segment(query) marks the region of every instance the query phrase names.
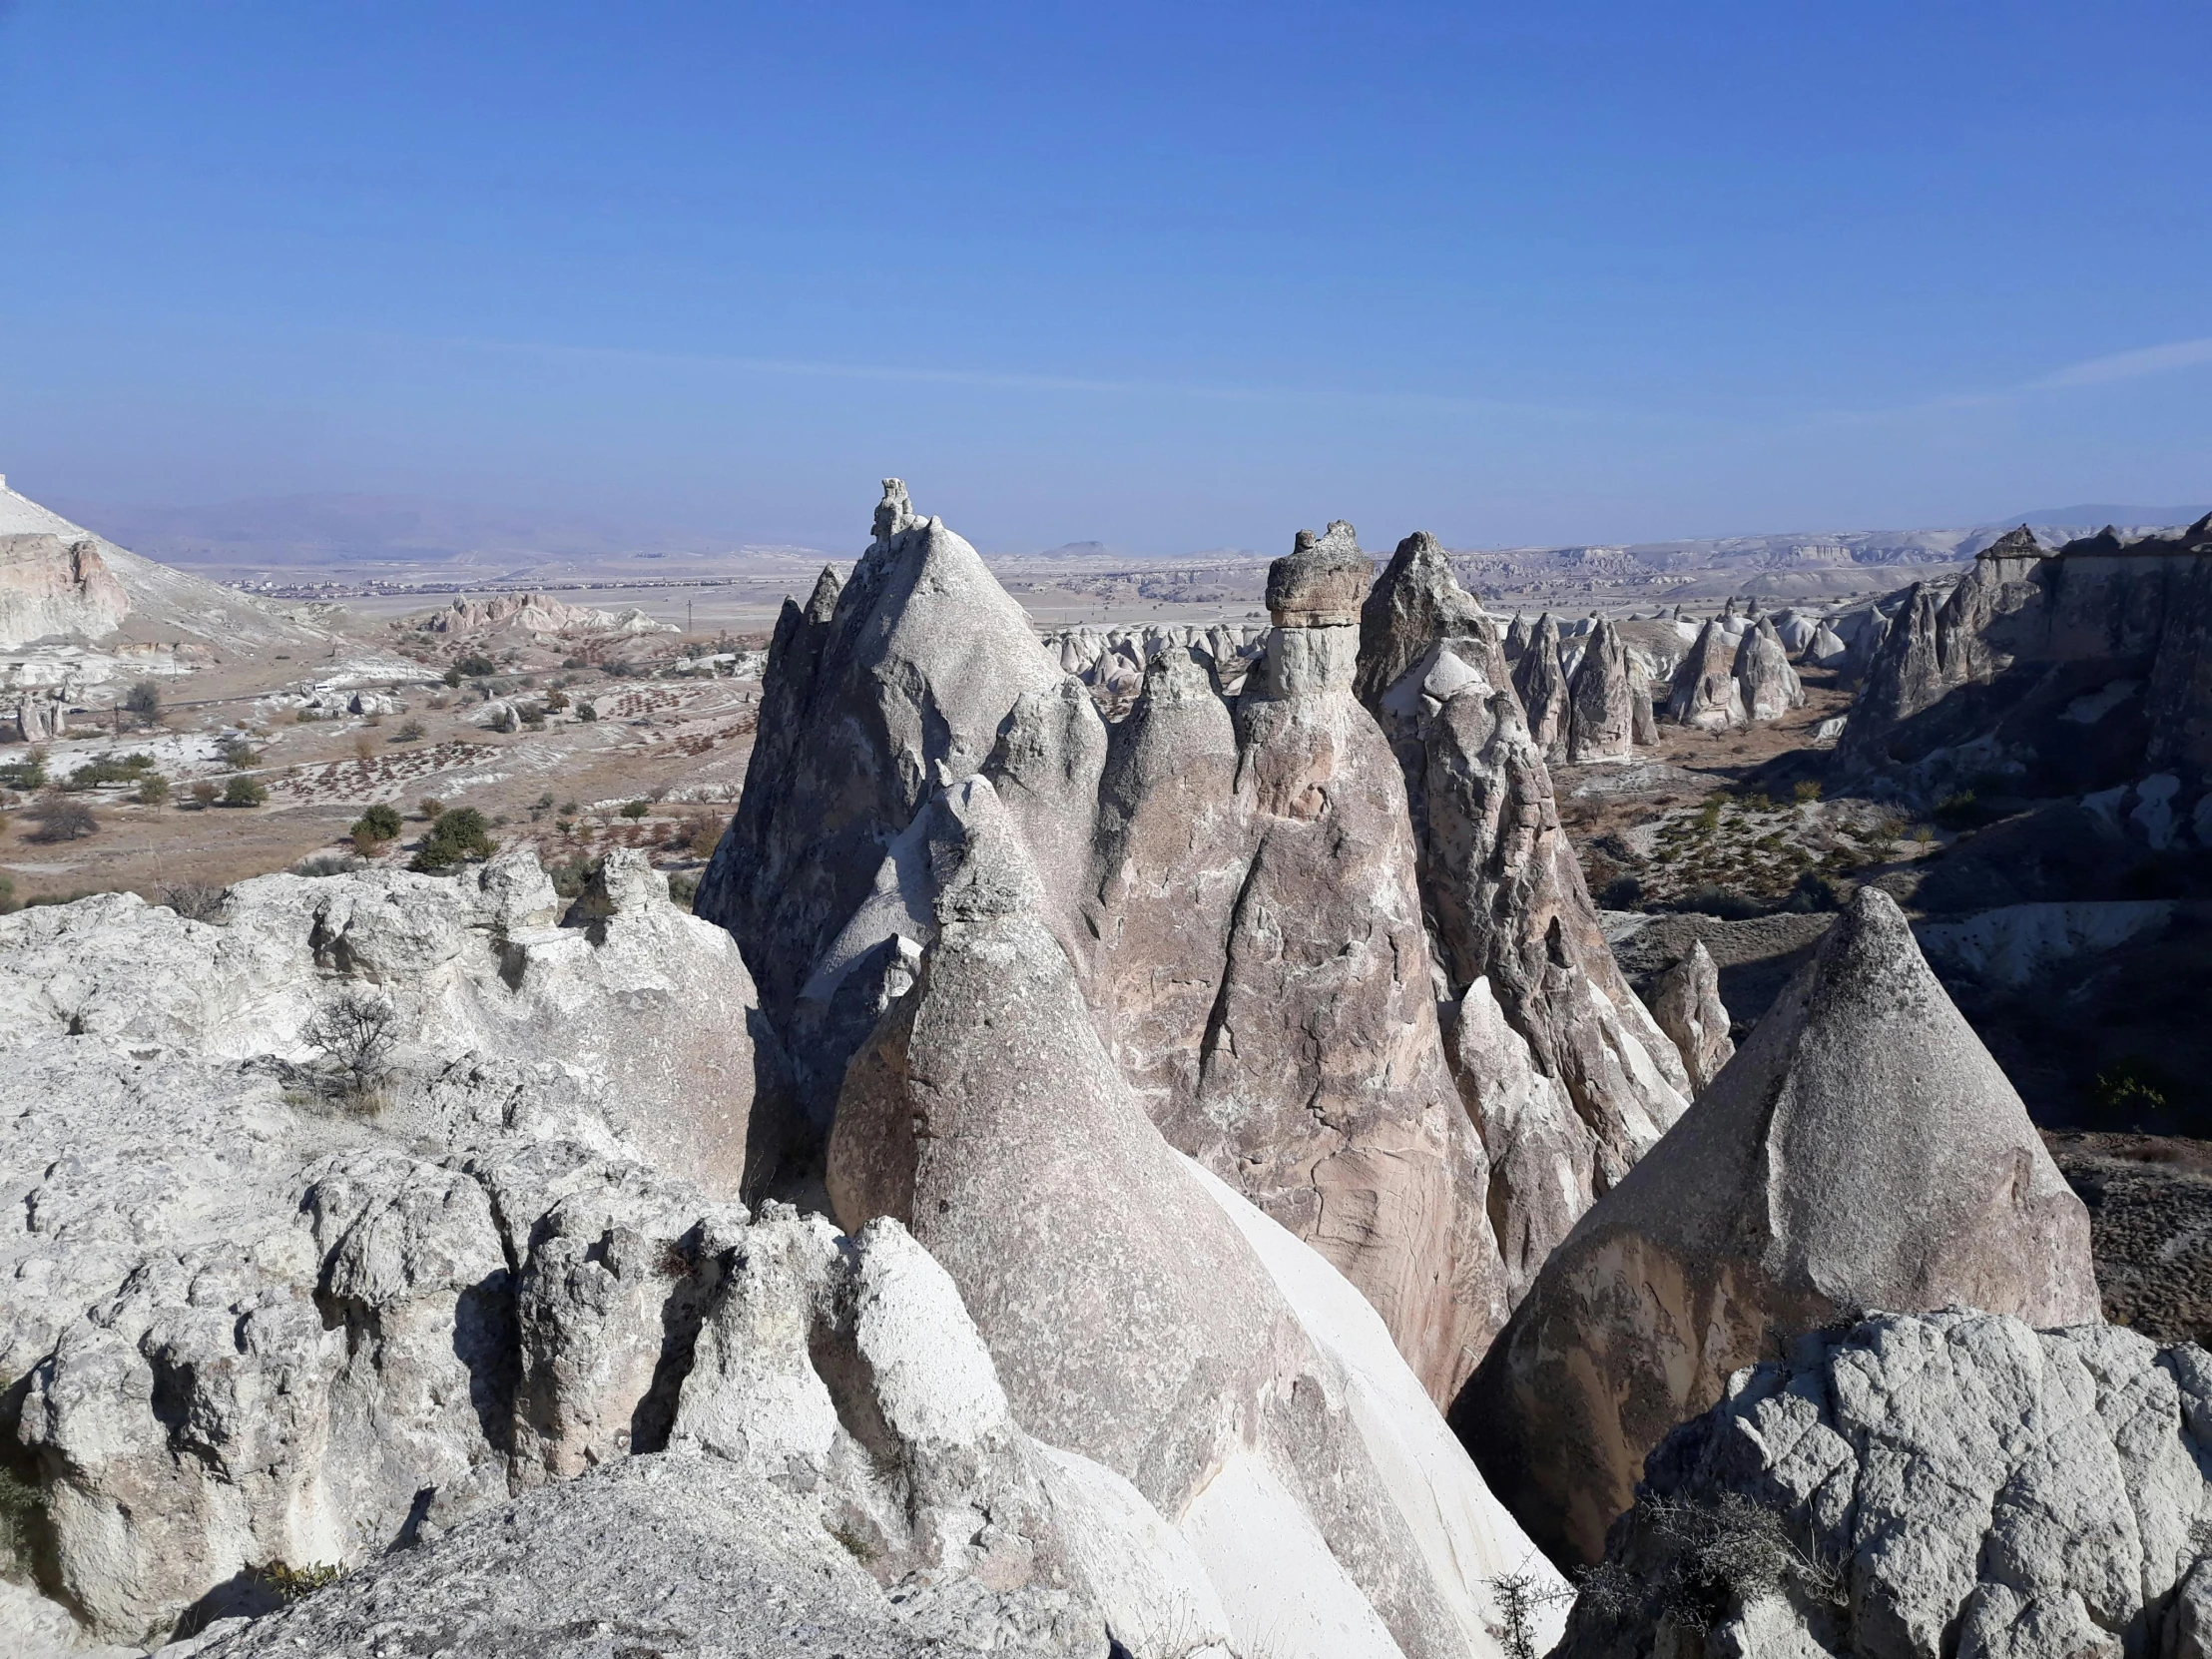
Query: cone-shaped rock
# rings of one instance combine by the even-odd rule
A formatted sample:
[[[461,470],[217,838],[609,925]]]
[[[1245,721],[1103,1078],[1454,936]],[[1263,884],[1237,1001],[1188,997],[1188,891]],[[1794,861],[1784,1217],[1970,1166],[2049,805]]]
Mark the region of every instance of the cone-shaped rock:
[[[1556,1250],[1453,1412],[1454,1424],[1497,1490],[1556,1558],[1598,1559],[1610,1521],[1627,1507],[1646,1455],[1673,1426],[1712,1405],[1732,1371],[1776,1354],[1778,1343],[1874,1308],[1910,1312],[1962,1304],[2052,1327],[2099,1319],[2085,1211],[2057,1172],[2012,1088],[1943,992],[1892,898],[1867,886],[1700,1102]]]
[[[1771,721],[1804,704],[1805,695],[1794,668],[1770,618],[1761,617],[1743,637],[1736,652],[1735,671],[1747,717],[1754,721]]]
[[[1627,654],[1633,746],[1652,747],[1658,743],[1657,725],[1651,691],[1650,679],[1641,655],[1631,649]]]
[[[1823,668],[1839,666],[1849,654],[1849,647],[1824,619],[1817,627],[1804,655],[1804,660]]]
[[[1509,662],[1516,663],[1526,648],[1530,637],[1530,630],[1523,613],[1516,611],[1506,632],[1505,649]]]
[[[1445,638],[1479,640],[1495,656],[1488,669],[1494,684],[1503,684],[1508,671],[1495,623],[1457,582],[1444,551],[1432,535],[1418,531],[1401,542],[1361,608],[1360,654],[1355,689],[1361,701],[1373,711],[1385,691],[1434,644]]]
[[[1610,620],[1600,618],[1575,669],[1570,688],[1568,760],[1574,764],[1629,758],[1634,740],[1635,728],[1634,698],[1627,653],[1620,636]]]
[[[1540,617],[1526,649],[1515,664],[1513,685],[1525,713],[1528,731],[1547,762],[1556,763],[1565,759],[1571,712],[1568,684],[1561,665],[1560,638],[1556,624],[1548,612]]]
[[[1945,688],[1939,650],[1940,597],[1925,583],[1914,583],[1903,606],[1871,649],[1863,686],[1850,710],[1850,722],[1838,746],[1837,765],[1845,772],[1878,771],[1889,762],[1884,742],[1896,726],[1927,708],[1940,697]]]
[[[1222,1595],[1238,1647],[1317,1659],[1499,1657],[1478,1584],[1517,1565],[1518,1529],[1490,1503],[1369,1309],[1311,1253],[1177,1157],[1139,1109],[1098,1037],[1065,950],[1038,913],[1043,888],[992,787],[979,778],[944,791],[917,820],[933,840],[926,876],[934,932],[913,987],[896,1001],[848,1070],[835,1115],[827,1182],[838,1222],[851,1232],[884,1214],[901,1220],[953,1280],[991,1355],[1017,1421],[1039,1440],[1096,1460],[1126,1478],[1186,1538]]]
[[[1741,688],[1734,671],[1739,642],[1716,621],[1708,621],[1676,671],[1668,709],[1668,719],[1675,724],[1711,730],[1726,730],[1748,723]]]
[[[780,715],[752,756],[741,807],[702,880],[695,911],[736,935],[773,1018],[785,1023],[823,953],[867,895],[891,843],[938,781],[974,773],[993,749],[1001,723],[1023,693],[1051,691],[1061,679],[1018,606],[992,578],[971,546],[936,520],[913,515],[902,483],[887,479],[871,543],[840,592],[826,578],[805,611],[780,619],[763,688],[764,711]],[[817,1093],[833,1090],[843,1054],[802,1053]]]
[[[1730,1016],[1720,997],[1718,971],[1702,940],[1693,940],[1690,952],[1661,975],[1652,1004],[1656,1020],[1677,1047],[1695,1093],[1703,1093],[1734,1055]]]

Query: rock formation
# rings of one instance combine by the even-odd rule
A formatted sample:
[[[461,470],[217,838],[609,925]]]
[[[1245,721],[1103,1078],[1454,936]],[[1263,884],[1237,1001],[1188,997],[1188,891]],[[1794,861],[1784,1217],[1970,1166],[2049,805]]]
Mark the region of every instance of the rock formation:
[[[1361,607],[1359,664],[1354,690],[1372,711],[1390,686],[1437,642],[1445,638],[1485,641],[1496,653],[1487,670],[1493,684],[1503,685],[1509,672],[1505,647],[1498,639],[1495,623],[1457,582],[1443,549],[1431,534],[1420,531],[1402,540]]]
[[[112,633],[130,610],[130,599],[91,538],[44,534],[0,534],[0,648],[11,648],[44,638],[96,638]]]
[[[936,929],[911,992],[897,1001],[848,1071],[831,1138],[828,1184],[838,1219],[849,1230],[882,1215],[904,1220],[958,1286],[995,1361],[1017,1419],[1038,1438],[1095,1459],[1128,1479],[1190,1542],[1222,1596],[1240,1652],[1273,1628],[1291,1652],[1439,1654],[1484,1641],[1480,1598],[1452,1548],[1428,1549],[1437,1517],[1464,1515],[1472,1496],[1444,1460],[1403,1486],[1382,1474],[1435,1458],[1379,1442],[1345,1390],[1360,1391],[1277,1285],[1331,1279],[1317,1257],[1176,1157],[1136,1105],[1094,1029],[1065,949],[1037,914],[1044,890],[995,792],[979,778],[953,788],[940,805],[965,838],[931,861]],[[1407,1405],[1422,1392],[1359,1301],[1341,1298],[1331,1319],[1373,1322],[1360,1364],[1392,1375]],[[1245,1233],[1266,1237],[1285,1268],[1262,1264]],[[1501,1558],[1493,1536],[1465,1536],[1483,1558]]]
[[[1559,632],[1548,611],[1540,617],[1528,644],[1515,664],[1513,686],[1525,715],[1529,733],[1547,763],[1564,761],[1571,718],[1571,701],[1567,681],[1560,662]]]
[[[423,615],[414,625],[421,631],[451,635],[474,635],[492,632],[505,632],[545,637],[602,633],[636,634],[681,632],[674,625],[656,621],[634,607],[617,613],[586,606],[575,606],[540,593],[502,593],[478,601],[459,596],[446,608]]]
[[[1823,620],[1816,629],[1804,653],[1804,660],[1817,667],[1831,668],[1840,666],[1848,656],[1849,648],[1827,621]]]
[[[1826,936],[1818,952],[1683,1121],[1580,1221],[1550,1259],[1452,1415],[1494,1485],[1539,1540],[1561,1557],[1595,1561],[1612,1518],[1626,1509],[1644,1456],[1675,1424],[1713,1404],[1730,1373],[1773,1352],[1773,1344],[1876,1307],[1914,1312],[1958,1303],[2056,1326],[2099,1317],[2084,1212],[2051,1163],[2011,1087],[1944,995],[1892,899],[1870,885]]]
[[[1043,655],[1022,611],[987,572],[973,548],[935,519],[915,516],[902,483],[888,479],[874,519],[874,539],[840,591],[820,583],[807,610],[789,605],[777,628],[762,688],[764,730],[773,711],[787,740],[756,755],[737,815],[702,879],[694,912],[731,930],[756,971],[764,1005],[785,1025],[825,951],[864,899],[891,843],[939,782],[974,773],[995,746],[999,725],[1023,692],[1048,692],[1062,678]],[[819,1114],[832,1098],[847,1050],[831,1042],[799,1046],[803,1090]]]
[[[1717,621],[1706,623],[1675,673],[1667,716],[1675,724],[1710,730],[1725,730],[1744,725],[1749,718],[1735,671],[1738,643]]]
[[[1805,703],[1805,695],[1787,652],[1770,619],[1761,618],[1742,638],[1737,651],[1734,668],[1747,718],[1759,722],[1774,720]]]
[[[1702,1094],[1734,1055],[1730,1017],[1720,997],[1718,971],[1702,941],[1693,939],[1689,952],[1660,976],[1653,999],[1653,1015],[1679,1051],[1694,1094]]]
[[[2212,1366],[2201,1348],[2160,1349],[2128,1330],[2099,1326],[2038,1332],[2018,1320],[1958,1309],[1921,1317],[1884,1314],[1852,1329],[1811,1333],[1774,1360],[1732,1378],[1727,1398],[1671,1435],[1651,1457],[1635,1510],[1616,1525],[1573,1613],[1558,1659],[1642,1659],[1702,1635],[1706,1652],[1864,1655],[1871,1659],[2154,1653],[2199,1659],[2211,1610]]]
[[[1577,764],[1629,758],[1636,738],[1636,689],[1632,683],[1627,652],[1612,622],[1600,618],[1575,669],[1571,682],[1567,761]],[[1648,721],[1648,696],[1644,698]]]

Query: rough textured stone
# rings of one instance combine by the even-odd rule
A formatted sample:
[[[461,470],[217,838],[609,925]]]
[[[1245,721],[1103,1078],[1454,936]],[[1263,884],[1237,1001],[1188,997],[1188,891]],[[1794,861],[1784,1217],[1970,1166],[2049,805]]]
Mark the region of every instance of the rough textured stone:
[[[1431,534],[1418,532],[1402,540],[1361,607],[1359,665],[1355,689],[1361,701],[1374,711],[1382,695],[1437,642],[1447,638],[1482,642],[1486,673],[1496,685],[1505,685],[1509,669],[1495,623],[1457,582],[1443,549]]]
[[[1560,1659],[1619,1659],[1680,1650],[1661,1608],[1697,1570],[1667,1512],[1767,1516],[1768,1532],[1799,1552],[1799,1565],[1761,1567],[1750,1551],[1734,1550],[1702,1611],[1721,1650],[1920,1659],[2013,1655],[2026,1659],[2201,1651],[2208,1566],[2202,1539],[2212,1509],[2206,1356],[2194,1347],[2161,1351],[2139,1335],[2106,1326],[2036,1332],[2018,1320],[1956,1309],[1922,1317],[1887,1315],[1794,1342],[1784,1358],[1734,1375],[1723,1399],[1652,1453],[1636,1508],[1611,1529],[1597,1595],[1584,1594],[1572,1617]],[[1815,1561],[1835,1568],[1841,1599],[1821,1594]]]
[[[1749,717],[1744,705],[1741,685],[1734,672],[1739,643],[1716,621],[1706,623],[1676,672],[1668,707],[1668,719],[1676,724],[1714,730],[1724,730],[1745,725]]]
[[[1356,626],[1374,574],[1373,560],[1360,550],[1353,525],[1336,519],[1319,538],[1311,530],[1299,530],[1293,554],[1271,564],[1265,599],[1276,628],[1335,628]]]
[[[1681,1123],[1589,1212],[1548,1262],[1454,1410],[1454,1422],[1495,1485],[1542,1543],[1566,1558],[1597,1559],[1608,1523],[1627,1507],[1642,1458],[1674,1425],[1715,1402],[1729,1374],[1792,1337],[1875,1307],[1917,1311],[1962,1302],[2053,1326],[2098,1318],[2086,1215],[2046,1154],[2015,1093],[1944,995],[1892,899],[1870,885],[1828,932],[1815,956]]]
[[[12,648],[45,638],[93,639],[113,633],[131,608],[129,596],[111,571],[93,538],[40,534],[0,535],[0,648]]]
[[[1526,647],[1515,663],[1513,686],[1524,714],[1529,735],[1546,763],[1564,762],[1571,723],[1571,699],[1567,679],[1561,666],[1559,632],[1548,612],[1541,616]]]
[[[1653,1013],[1659,1025],[1676,1045],[1695,1094],[1702,1094],[1735,1054],[1729,1012],[1720,996],[1718,971],[1702,940],[1693,940],[1688,953],[1660,976],[1653,997]]]
[[[1737,650],[1734,668],[1747,718],[1754,722],[1775,720],[1805,703],[1805,695],[1785,648],[1769,618],[1762,618],[1744,634]]]
[[[1629,758],[1636,735],[1635,693],[1627,653],[1617,630],[1609,620],[1600,619],[1575,669],[1570,685],[1567,760],[1576,764]],[[1643,700],[1648,711],[1648,696]]]
[[[827,595],[821,585],[806,614],[780,622],[763,687],[764,718],[777,711],[779,742],[755,750],[741,807],[701,881],[694,913],[727,927],[738,939],[774,1021],[783,1026],[826,949],[859,906],[892,841],[941,780],[972,774],[995,747],[1001,724],[1023,693],[1049,693],[1063,677],[1041,650],[1022,610],[992,578],[971,546],[936,520],[916,518],[899,481],[887,479],[871,542],[823,623],[816,617]],[[819,1111],[833,1097],[846,1052],[816,1043],[799,1054],[802,1088]]]
[[[1222,1210],[1191,1202],[1209,1190],[1147,1123],[1094,1030],[1065,950],[1037,914],[1042,889],[989,786],[976,779],[951,791],[947,807],[969,831],[964,854],[934,861],[936,930],[914,989],[893,1006],[848,1073],[830,1144],[830,1190],[840,1221],[852,1228],[882,1214],[903,1219],[961,1289],[1019,1419],[1038,1438],[1093,1458],[1125,1477],[1190,1540],[1225,1602],[1240,1649],[1274,1618],[1298,1624],[1344,1595],[1360,1612],[1347,1646],[1293,1644],[1288,1652],[1382,1652],[1379,1639],[1409,1655],[1488,1649],[1464,1566],[1443,1571],[1454,1551],[1427,1552],[1413,1518],[1449,1460],[1406,1491],[1392,1485],[1345,1399],[1340,1375]],[[1326,1539],[1313,1581],[1277,1569],[1256,1583],[1245,1576],[1255,1534],[1286,1550],[1302,1535]],[[1399,1397],[1417,1400],[1421,1388],[1385,1346],[1367,1342],[1364,1366],[1397,1370]],[[1326,1282],[1342,1283],[1279,1228],[1270,1235]],[[1376,1318],[1356,1299],[1332,1304],[1339,1318]],[[1223,1189],[1215,1205],[1243,1203]]]

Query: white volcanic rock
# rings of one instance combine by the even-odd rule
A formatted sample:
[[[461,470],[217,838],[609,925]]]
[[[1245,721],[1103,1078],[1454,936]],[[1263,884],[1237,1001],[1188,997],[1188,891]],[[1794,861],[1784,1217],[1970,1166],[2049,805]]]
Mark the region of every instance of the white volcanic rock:
[[[112,633],[130,610],[130,598],[113,575],[93,538],[35,534],[0,534],[0,648],[11,648],[44,638],[98,638]]]
[[[1576,764],[1629,758],[1636,738],[1636,689],[1632,683],[1628,655],[1617,631],[1610,620],[1600,619],[1571,676],[1567,760]],[[1648,711],[1648,695],[1643,700]]]
[[[1709,1603],[1708,1651],[1864,1655],[1868,1659],[1979,1659],[2202,1652],[2212,1560],[2205,1541],[2212,1518],[2212,1363],[2194,1346],[2162,1351],[2134,1332],[2098,1326],[2037,1332],[2018,1320],[1956,1309],[1920,1317],[1889,1315],[1794,1342],[1783,1358],[1734,1375],[1723,1401],[1673,1434],[1651,1457],[1637,1509],[1612,1530],[1600,1579],[1618,1596],[1585,1596],[1557,1653],[1564,1659],[1632,1659],[1673,1649],[1662,1608],[1698,1570],[1660,1516],[1669,1507],[1705,1515],[1767,1511],[1783,1539],[1837,1571],[1842,1605],[1822,1595],[1803,1569],[1764,1573],[1741,1554]]]
[[[1716,621],[1705,624],[1676,672],[1668,708],[1668,719],[1676,724],[1722,731],[1748,723],[1741,684],[1734,671],[1740,644]]]
[[[1382,695],[1437,642],[1447,638],[1481,642],[1490,658],[1484,667],[1494,683],[1503,684],[1510,670],[1494,622],[1457,582],[1440,544],[1425,531],[1404,538],[1362,605],[1360,659],[1355,689],[1362,702],[1374,711]]]
[[[507,593],[480,600],[458,597],[446,608],[416,619],[415,626],[422,631],[452,635],[474,635],[492,632],[510,632],[545,637],[615,632],[629,634],[680,632],[674,625],[655,621],[634,607],[617,613],[594,607],[572,605],[540,593]]]
[[[1804,660],[1818,667],[1827,668],[1839,666],[1849,655],[1849,646],[1824,619],[1815,631],[1804,652]]]
[[[1514,1558],[1517,1539],[1491,1531],[1480,1557],[1439,1562],[1410,1514],[1479,1508],[1416,1381],[1380,1335],[1381,1322],[1321,1259],[1253,1215],[1246,1219],[1334,1292],[1336,1315],[1358,1331],[1362,1363],[1384,1374],[1397,1432],[1441,1457],[1441,1470],[1396,1493],[1407,1459],[1390,1464],[1371,1437],[1341,1362],[1276,1286],[1231,1217],[1244,1202],[1190,1170],[1146,1120],[1096,1034],[1066,951],[1040,916],[1042,885],[989,787],[977,779],[952,790],[948,806],[969,835],[961,854],[932,859],[936,929],[914,989],[895,1003],[848,1071],[831,1138],[828,1185],[840,1222],[857,1229],[879,1215],[902,1219],[959,1286],[1019,1421],[1037,1438],[1095,1459],[1124,1477],[1188,1540],[1222,1602],[1239,1652],[1279,1634],[1284,1654],[1399,1651],[1407,1655],[1495,1651],[1472,1578],[1480,1559]]]
[[[1769,722],[1804,704],[1805,696],[1787,651],[1769,619],[1762,618],[1743,635],[1736,654],[1735,670],[1748,720]]]
[[[805,611],[789,603],[776,631],[763,690],[762,732],[774,736],[755,751],[738,813],[702,879],[693,910],[733,932],[755,972],[765,1007],[781,1025],[830,945],[864,899],[891,843],[940,782],[973,773],[992,752],[1002,722],[1023,693],[1049,693],[1064,678],[1039,644],[1023,612],[989,573],[971,546],[934,519],[916,518],[899,481],[887,479],[871,545],[841,589],[827,574]],[[837,1038],[804,1046],[802,1084],[819,1113],[832,1100],[848,1048]]]
[[[1495,1486],[1543,1544],[1568,1558],[1597,1559],[1610,1521],[1627,1508],[1642,1459],[1674,1425],[1713,1404],[1730,1374],[1793,1337],[1876,1307],[1912,1312],[1962,1303],[2052,1326],[2099,1319],[2085,1212],[2051,1162],[2015,1093],[1929,970],[1895,901],[1866,886],[1733,1060],[1671,1133],[1586,1215],[1548,1261],[1452,1416]]]
[[[306,1031],[320,1009],[350,993],[393,1011],[393,1067],[415,1080],[433,1078],[459,1057],[553,1067],[585,1109],[557,1132],[618,1137],[606,1143],[731,1197],[775,1159],[785,1133],[781,1052],[760,1024],[749,975],[726,933],[689,916],[668,900],[666,882],[634,849],[612,851],[582,900],[564,907],[527,847],[449,878],[378,869],[316,879],[273,874],[230,888],[217,922],[190,921],[124,892],[0,917],[0,1044],[74,1031],[229,1061],[269,1055],[305,1067],[317,1060]]]
[[[1571,723],[1571,699],[1567,678],[1561,667],[1558,628],[1548,612],[1541,616],[1526,646],[1515,662],[1513,684],[1530,736],[1546,763],[1564,762]]]
[[[1689,953],[1663,973],[1656,987],[1652,1007],[1657,1022],[1675,1044],[1695,1093],[1701,1093],[1718,1075],[1735,1053],[1729,1014],[1720,997],[1718,971],[1702,941],[1693,939]]]

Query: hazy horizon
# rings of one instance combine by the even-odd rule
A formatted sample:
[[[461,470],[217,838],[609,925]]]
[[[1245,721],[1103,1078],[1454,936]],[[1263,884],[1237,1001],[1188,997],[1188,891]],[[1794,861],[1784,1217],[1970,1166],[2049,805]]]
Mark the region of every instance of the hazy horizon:
[[[981,548],[1024,550],[1092,537],[1144,557],[1221,545],[1282,549],[1298,527],[1347,516],[1379,543],[1417,526],[1468,549],[1981,523],[1994,503],[2189,501],[2212,497],[2212,138],[2196,113],[2212,15],[2199,6],[1987,11],[1876,4],[1837,14],[1742,6],[1379,7],[1187,8],[593,6],[85,6],[1,5],[0,194],[20,251],[0,275],[12,338],[0,379],[0,470],[33,496],[119,505],[361,492],[712,529],[758,543],[840,549],[862,542],[875,479],[894,472]]]

